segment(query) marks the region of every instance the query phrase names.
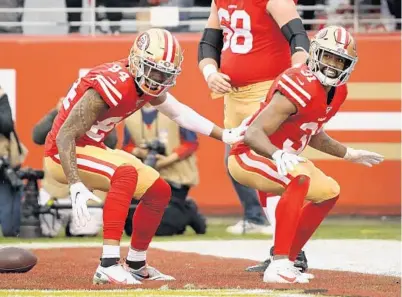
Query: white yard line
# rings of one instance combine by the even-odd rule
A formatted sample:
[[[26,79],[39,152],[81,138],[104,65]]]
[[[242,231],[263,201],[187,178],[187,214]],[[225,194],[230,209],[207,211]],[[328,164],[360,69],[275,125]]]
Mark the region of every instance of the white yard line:
[[[312,240],[307,245],[305,249],[308,259],[310,268],[333,270],[339,270],[376,274],[397,276],[401,276],[401,242],[393,240]],[[187,241],[155,242],[151,243],[151,247],[169,251],[192,252],[204,255],[209,255],[228,258],[234,258],[247,259],[259,261],[267,258],[271,244],[270,240],[211,240],[207,241]],[[56,242],[54,243],[30,243],[12,244],[12,246],[33,249],[66,248],[69,247],[100,247],[102,243],[92,243],[88,242],[84,243],[75,242],[69,243]],[[127,241],[122,245],[127,246]],[[0,245],[2,247],[11,245]]]

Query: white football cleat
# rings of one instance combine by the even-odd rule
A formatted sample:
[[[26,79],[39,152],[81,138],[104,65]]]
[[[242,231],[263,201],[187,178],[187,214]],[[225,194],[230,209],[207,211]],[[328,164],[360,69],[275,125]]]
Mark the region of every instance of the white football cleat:
[[[130,272],[126,270],[124,266],[120,264],[118,264],[108,267],[103,267],[99,265],[94,275],[93,280],[93,284],[109,284],[109,283],[113,284],[134,285],[141,284],[141,282],[135,278],[133,276]]]
[[[137,270],[133,269],[129,267],[127,268],[128,270],[134,278],[140,281],[145,280],[153,280],[170,281],[175,280],[175,278],[169,275],[164,274],[155,268],[147,265],[144,266]]]
[[[234,225],[233,225],[226,228],[226,232],[237,235],[245,233],[246,234],[260,234],[271,235],[273,234],[273,230],[272,226],[268,225],[261,225],[253,223],[248,221],[241,220]]]
[[[271,262],[267,269],[264,271],[263,281],[267,283],[309,283],[309,280],[304,276],[302,274],[295,266],[294,268],[294,263],[286,259],[280,259],[278,260],[271,260]]]
[[[315,278],[315,276],[314,275],[310,273],[305,272],[301,274],[303,275],[302,276],[307,279],[310,280]]]

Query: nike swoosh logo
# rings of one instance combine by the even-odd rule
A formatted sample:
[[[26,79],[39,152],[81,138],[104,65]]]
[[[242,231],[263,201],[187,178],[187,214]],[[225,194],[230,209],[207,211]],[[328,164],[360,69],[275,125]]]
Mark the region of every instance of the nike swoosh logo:
[[[127,284],[127,278],[121,281],[119,281],[106,274],[105,275],[111,283],[118,284]]]
[[[292,277],[287,277],[280,274],[278,274],[280,277],[289,282],[292,283],[296,280],[296,277],[290,278]]]
[[[78,196],[80,193],[81,192],[77,192],[75,196],[75,204],[76,204],[78,197]]]
[[[134,273],[134,274],[142,279],[149,279],[150,277],[150,275],[149,274],[145,275],[141,275],[141,274]]]
[[[298,82],[300,85],[304,85],[304,81],[303,83],[299,78],[296,78]]]

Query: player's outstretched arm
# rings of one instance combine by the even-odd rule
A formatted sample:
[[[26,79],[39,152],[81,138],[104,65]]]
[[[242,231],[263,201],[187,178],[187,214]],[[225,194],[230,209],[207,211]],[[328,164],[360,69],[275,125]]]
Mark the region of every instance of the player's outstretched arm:
[[[78,174],[76,155],[76,140],[85,134],[97,120],[100,115],[107,111],[108,106],[98,93],[93,89],[88,89],[80,100],[75,105],[70,112],[67,118],[60,129],[56,138],[56,143],[58,148],[61,164],[67,180],[70,185],[80,182]]]
[[[157,109],[174,121],[180,126],[194,132],[203,134],[222,141],[228,144],[232,144],[239,141],[243,140],[244,136],[243,135],[246,128],[246,120],[239,127],[232,129],[223,129],[216,125],[212,122],[196,112],[188,106],[178,101],[169,93],[168,93],[160,97],[153,99],[150,103]]]
[[[283,34],[288,41],[291,49],[292,59],[292,65],[294,66],[297,64],[304,64],[308,57],[310,42],[301,20],[300,16],[297,11],[296,6],[293,0],[268,0],[266,8],[268,12],[274,19],[280,28]]]
[[[317,134],[312,136],[308,145],[320,151],[336,157],[342,158],[345,156],[347,149],[344,145],[337,141],[333,139],[323,130],[322,130]]]
[[[372,152],[364,150],[357,150],[343,145],[330,137],[322,130],[321,132],[316,135],[312,136],[308,146],[310,146],[325,153],[356,163],[359,163],[369,167],[380,163],[385,159],[382,155]]]
[[[268,158],[272,158],[272,155],[279,149],[271,143],[267,136],[269,136],[273,134],[289,116],[297,111],[296,106],[280,93],[276,92],[270,102],[258,115],[249,126],[246,132],[244,141],[252,150],[261,155]]]

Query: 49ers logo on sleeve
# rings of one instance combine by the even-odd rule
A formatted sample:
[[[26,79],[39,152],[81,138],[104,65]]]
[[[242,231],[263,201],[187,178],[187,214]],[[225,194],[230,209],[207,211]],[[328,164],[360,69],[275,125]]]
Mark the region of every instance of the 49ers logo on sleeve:
[[[150,43],[150,38],[148,34],[148,33],[145,32],[140,35],[137,40],[137,47],[141,50],[146,50],[148,47]]]

